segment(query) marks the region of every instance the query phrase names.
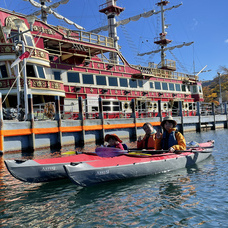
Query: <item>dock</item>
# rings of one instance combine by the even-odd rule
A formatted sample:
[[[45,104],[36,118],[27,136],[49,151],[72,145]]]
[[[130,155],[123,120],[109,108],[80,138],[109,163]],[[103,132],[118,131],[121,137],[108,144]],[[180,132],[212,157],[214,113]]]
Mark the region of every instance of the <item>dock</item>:
[[[29,95],[28,99],[29,103],[29,117],[27,121],[9,120],[4,120],[3,115],[2,100],[0,95],[0,153],[15,151],[20,151],[33,152],[36,150],[44,148],[55,149],[60,149],[67,146],[82,147],[88,144],[100,145],[104,143],[104,138],[105,134],[110,134],[115,133],[125,142],[136,141],[138,136],[144,134],[142,127],[145,122],[150,122],[155,128],[159,128],[163,117],[171,114],[169,111],[161,109],[161,102],[157,100],[158,110],[160,111],[149,116],[136,116],[135,105],[134,98],[132,101],[131,106],[132,112],[127,115],[119,115],[118,118],[109,118],[102,110],[94,115],[87,113],[84,111],[81,97],[78,98],[79,112],[76,118],[62,118],[61,113],[60,99],[57,95],[55,98],[55,115],[50,119],[39,119],[35,117],[37,114],[44,115],[42,111],[40,113],[34,112],[33,108],[32,95]],[[204,105],[201,101],[196,103],[196,114],[192,116],[182,110],[181,102],[180,100],[179,108],[173,117],[178,124],[177,127],[179,131],[183,133],[191,131],[194,132],[200,132],[206,130],[215,130],[221,128],[227,128],[228,124],[227,103],[223,103],[220,108],[216,108],[214,103]],[[99,106],[102,107],[102,99],[98,97]]]

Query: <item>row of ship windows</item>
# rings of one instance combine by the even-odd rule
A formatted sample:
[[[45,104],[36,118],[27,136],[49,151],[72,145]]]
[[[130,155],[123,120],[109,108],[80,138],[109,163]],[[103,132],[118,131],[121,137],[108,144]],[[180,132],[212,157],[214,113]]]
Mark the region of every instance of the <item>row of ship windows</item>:
[[[80,74],[76,72],[67,72],[67,82],[72,83],[79,83],[85,85],[93,85],[106,86],[126,88],[143,88],[143,84],[144,84],[143,80],[138,79],[134,79],[120,78],[107,76],[87,74],[82,74],[82,78],[80,78]],[[176,84],[172,83],[162,82],[154,81],[156,82],[149,82],[149,88],[151,89],[168,91],[168,90],[172,91],[183,92],[190,91],[190,86],[188,86],[181,84]],[[46,79],[44,67],[36,65],[35,69],[33,65],[28,65],[26,66],[27,72],[27,76],[30,77],[35,77],[36,73],[39,78],[41,78]],[[4,78],[8,77],[7,72],[5,65],[1,65],[0,68],[0,75],[3,79]],[[54,76],[54,80],[62,80],[61,77],[61,72],[59,71],[55,71],[53,72]],[[193,86],[193,93],[202,92],[201,87],[200,85],[197,92],[197,86]],[[37,73],[34,72],[37,71]]]
[[[119,86],[123,88],[143,88],[143,80],[135,79],[120,78],[107,76],[95,75],[95,79],[93,74],[82,74],[82,80],[81,82],[79,73],[72,72],[68,72],[67,75],[67,81],[70,83],[79,83],[91,85],[109,86],[113,87],[117,87]],[[190,86],[187,87],[186,85],[176,84],[172,83],[162,82],[154,81],[156,82],[149,82],[149,88],[152,89],[158,90],[183,91],[183,92],[190,91]],[[55,80],[61,80],[61,76],[60,72],[54,71],[54,76]],[[193,93],[197,93],[197,87],[193,85]],[[201,87],[199,87],[199,92],[201,92]]]
[[[131,102],[129,102],[123,101],[125,102],[117,101],[109,101],[105,100],[107,101],[103,101],[103,106],[102,104],[103,110],[103,111],[110,112],[112,112],[130,110],[132,105]],[[149,101],[137,101],[136,104],[136,111],[158,111],[158,107],[157,103]],[[171,103],[169,102],[165,103],[163,103],[162,102],[161,107],[163,111],[172,109],[177,111],[179,104],[175,104],[177,105],[173,107]],[[196,110],[196,103],[186,103],[182,102],[182,106],[183,110],[187,110],[191,111],[192,110]],[[98,111],[99,109],[98,104],[94,104],[97,103],[95,101],[93,105],[92,105],[88,107],[89,111]]]

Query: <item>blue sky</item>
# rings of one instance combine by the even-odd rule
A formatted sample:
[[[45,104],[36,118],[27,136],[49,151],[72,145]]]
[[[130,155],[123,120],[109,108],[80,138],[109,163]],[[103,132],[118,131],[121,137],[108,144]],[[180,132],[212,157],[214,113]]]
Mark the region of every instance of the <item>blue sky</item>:
[[[172,46],[187,42],[194,41],[194,44],[190,46],[172,50],[172,53],[167,52],[167,59],[172,59],[177,61],[178,69],[179,72],[189,73],[198,72],[207,65],[205,69],[210,71],[199,74],[200,80],[211,80],[216,76],[221,66],[228,67],[228,35],[227,26],[228,16],[227,11],[228,5],[228,1],[224,1],[220,4],[210,0],[182,0],[183,5],[172,10],[166,11],[166,24],[170,25],[167,31],[167,38],[174,41],[168,46]],[[143,18],[135,22],[131,22],[123,27],[118,26],[117,31],[120,38],[119,43],[121,47],[121,52],[130,64],[137,64],[146,65],[150,62],[160,63],[160,53],[151,56],[139,57],[136,54],[146,52],[159,48],[154,44],[154,37],[157,37],[161,31],[160,16],[155,15],[149,18]],[[102,26],[107,25],[106,16],[98,12],[101,4],[106,2],[103,0],[69,0],[68,4],[59,6],[55,11],[82,26],[88,31]],[[125,8],[124,12],[116,20],[125,19],[153,9],[160,10],[156,5],[159,0],[118,0],[117,5]],[[0,7],[5,8],[26,14],[36,11],[38,8],[33,7],[29,2],[21,0],[0,0]],[[55,25],[61,25],[73,29],[75,28],[67,24],[63,21],[56,19],[51,14],[48,18],[48,23]],[[169,8],[182,2],[179,0],[170,0]],[[101,33],[101,35],[107,35],[106,31]],[[52,3],[58,2],[53,0]]]

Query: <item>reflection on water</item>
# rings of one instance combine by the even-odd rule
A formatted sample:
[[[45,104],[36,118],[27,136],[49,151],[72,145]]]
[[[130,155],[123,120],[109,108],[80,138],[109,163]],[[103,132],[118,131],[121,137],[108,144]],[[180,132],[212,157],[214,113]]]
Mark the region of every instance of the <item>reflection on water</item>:
[[[189,173],[186,169],[179,172],[174,172],[152,177],[148,177],[131,180],[107,183],[90,188],[86,188],[78,187],[65,180],[51,183],[41,184],[28,184],[12,179],[11,187],[13,182],[17,190],[12,194],[7,194],[5,202],[5,216],[1,215],[2,224],[29,224],[29,226],[37,226],[40,224],[59,225],[69,225],[73,227],[77,226],[82,227],[88,224],[92,227],[100,226],[105,223],[104,227],[111,226],[120,226],[124,223],[125,226],[146,226],[160,224],[164,224],[164,217],[170,221],[173,211],[178,211],[182,208],[194,208],[197,203],[193,203],[189,204],[188,200],[196,193],[195,188],[191,182],[191,176],[185,176]],[[170,224],[185,224],[190,218],[184,220],[177,218]],[[201,170],[197,167],[194,167],[194,174]],[[63,215],[67,220],[62,218]]]
[[[50,183],[38,184],[30,184],[18,181],[8,173],[3,163],[3,158],[0,156],[0,221],[2,227],[216,227],[226,224],[227,212],[227,198],[225,198],[227,193],[227,156],[227,144],[217,143],[227,131],[220,132],[202,133],[199,136],[205,141],[209,139],[215,139],[215,145],[216,147],[214,155],[199,164],[187,169],[183,169],[168,173],[141,178],[102,184],[94,187],[86,188],[79,187],[66,180],[58,181]],[[44,152],[40,152],[39,156],[35,152],[34,157],[44,157],[48,155]],[[13,158],[23,156],[20,154],[11,154],[6,156]],[[61,156],[57,153],[53,153],[47,156]]]

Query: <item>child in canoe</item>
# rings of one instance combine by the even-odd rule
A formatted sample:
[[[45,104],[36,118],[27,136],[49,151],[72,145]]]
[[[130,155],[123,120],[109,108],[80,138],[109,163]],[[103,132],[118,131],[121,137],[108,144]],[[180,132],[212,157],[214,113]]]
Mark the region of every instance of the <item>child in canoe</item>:
[[[155,139],[156,131],[151,124],[152,123],[146,122],[148,123],[144,123],[143,128],[143,129],[145,132],[145,136],[142,138],[140,135],[137,141],[137,148],[140,149],[154,149],[155,147]]]
[[[184,137],[180,132],[176,131],[177,122],[170,116],[166,116],[168,117],[164,117],[163,121],[161,122],[161,126],[163,130],[163,134],[162,134],[159,132],[157,132],[156,137],[156,150],[161,150],[159,149],[168,150],[172,153],[176,151],[186,150],[186,142]]]
[[[121,145],[122,141],[123,140],[119,140],[121,139],[115,134],[107,134],[105,137],[105,141],[109,143],[108,144],[107,147],[120,148],[118,149],[124,150],[124,148],[122,144]]]

